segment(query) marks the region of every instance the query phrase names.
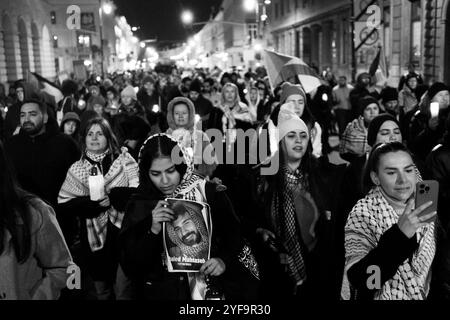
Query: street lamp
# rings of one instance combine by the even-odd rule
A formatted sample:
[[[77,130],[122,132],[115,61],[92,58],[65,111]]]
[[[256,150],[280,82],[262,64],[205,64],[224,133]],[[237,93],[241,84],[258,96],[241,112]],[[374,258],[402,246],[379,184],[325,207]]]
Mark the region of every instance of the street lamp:
[[[244,9],[249,12],[254,11],[258,5],[258,4],[257,0],[244,0]]]
[[[100,38],[100,44],[101,64],[101,73],[103,77],[104,75],[104,57],[103,38],[103,13],[107,14],[105,15],[110,15],[113,11],[113,5],[107,0],[107,2],[102,3],[102,0],[99,0],[99,16],[100,22],[99,26]]]
[[[182,22],[187,25],[191,24],[193,21],[193,13],[189,10],[184,10],[182,13],[181,18]]]

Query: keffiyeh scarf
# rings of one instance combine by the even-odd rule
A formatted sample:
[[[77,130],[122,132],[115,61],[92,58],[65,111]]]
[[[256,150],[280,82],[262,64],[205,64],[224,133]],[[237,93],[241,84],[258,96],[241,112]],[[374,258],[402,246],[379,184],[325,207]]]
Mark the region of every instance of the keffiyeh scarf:
[[[89,196],[89,178],[91,170],[94,166],[98,166],[99,172],[104,172],[101,163],[108,152],[101,154],[93,154],[86,151],[86,155],[89,159],[84,158],[74,163],[70,168],[58,196],[58,203],[65,203],[75,198]],[[128,152],[123,150],[119,156],[111,165],[108,171],[104,176],[105,182],[105,191],[107,195],[113,187],[137,187],[139,184],[138,165]],[[117,227],[121,228],[124,212],[120,212],[111,206],[96,218],[86,219],[86,223],[88,239],[89,244],[92,251],[97,251],[103,248],[106,238],[108,220]]]
[[[275,193],[272,202],[272,224],[277,236],[282,242],[286,250],[288,271],[290,276],[297,286],[302,284],[306,279],[306,270],[304,258],[304,245],[302,241],[301,233],[296,218],[296,211],[293,196],[295,188],[301,188],[309,190],[306,177],[297,170],[293,172],[286,166],[281,169],[284,176],[284,184],[281,191]]]
[[[345,228],[345,250],[346,258],[344,276],[341,293],[342,298],[347,300],[351,298],[353,289],[348,281],[347,272],[350,267],[366,256],[370,251],[376,247],[381,236],[391,227],[398,222],[399,215],[382,194],[380,187],[375,187],[368,193],[366,197],[358,201],[350,213]],[[423,300],[428,296],[429,276],[436,247],[434,231],[435,226],[433,222],[419,229],[415,234],[420,245],[411,259],[406,259],[399,267],[394,277],[384,283],[381,289],[376,292],[374,300]]]

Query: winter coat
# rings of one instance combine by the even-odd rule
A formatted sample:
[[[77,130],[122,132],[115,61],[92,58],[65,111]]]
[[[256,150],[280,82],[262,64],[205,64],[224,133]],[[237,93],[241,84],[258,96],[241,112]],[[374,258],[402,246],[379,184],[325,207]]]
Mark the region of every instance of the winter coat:
[[[18,180],[22,187],[26,190],[37,195],[54,206],[57,204],[57,196],[69,168],[80,156],[80,152],[76,144],[72,138],[61,133],[57,127],[53,127],[46,124],[46,131],[42,134],[33,138],[21,131],[18,135],[13,136],[6,144],[6,149],[11,158],[16,171]]]
[[[318,210],[318,218],[306,217],[300,209],[304,206],[300,196],[294,199],[296,210],[296,221],[301,230],[309,230],[313,227],[313,236],[301,233],[300,237],[307,241],[309,248],[306,258],[306,266],[307,278],[306,285],[308,297],[337,298],[338,292],[334,291],[340,279],[335,274],[337,260],[335,240],[337,216],[338,193],[346,165],[335,165],[330,163],[324,158],[317,159],[313,158],[309,173],[308,182],[312,199]],[[253,228],[254,233],[258,227],[276,232],[270,228],[272,200],[276,191],[273,182],[274,176],[262,176],[255,174],[252,201],[252,208],[249,214],[244,219],[247,228]],[[278,257],[274,256],[265,245],[256,240],[255,246],[258,250],[258,255],[263,277],[267,276],[265,282],[276,282],[275,289],[286,280],[286,276]],[[280,297],[287,292],[272,292],[276,297]],[[273,288],[273,283],[265,289]]]
[[[31,200],[29,207],[31,219],[31,250],[30,255],[26,261],[21,264],[17,261],[17,257],[14,250],[6,250],[0,256],[0,300],[4,299],[11,300],[58,300],[61,290],[66,287],[69,275],[74,272],[75,268],[71,270],[69,267],[74,266],[70,253],[60,229],[53,210],[49,205],[45,204],[42,200],[36,198]],[[11,235],[7,230],[5,240],[5,248],[10,247]]]

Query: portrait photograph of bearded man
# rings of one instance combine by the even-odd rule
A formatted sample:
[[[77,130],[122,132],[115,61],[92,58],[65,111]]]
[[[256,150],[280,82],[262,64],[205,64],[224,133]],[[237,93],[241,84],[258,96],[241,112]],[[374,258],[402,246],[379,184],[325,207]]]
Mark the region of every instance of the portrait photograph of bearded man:
[[[166,199],[174,213],[173,220],[164,224],[164,242],[167,256],[168,270],[175,272],[193,272],[198,271],[203,264],[209,259],[210,251],[211,227],[210,215],[208,206],[196,202],[176,199]]]

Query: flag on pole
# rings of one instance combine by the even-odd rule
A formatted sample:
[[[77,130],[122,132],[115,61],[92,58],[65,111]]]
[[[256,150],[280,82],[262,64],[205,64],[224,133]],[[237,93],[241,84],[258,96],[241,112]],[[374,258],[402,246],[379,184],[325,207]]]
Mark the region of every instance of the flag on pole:
[[[281,83],[290,79],[296,77],[304,89],[306,93],[309,93],[321,85],[322,82],[314,69],[310,68],[301,58],[281,54],[273,51],[264,50],[265,56],[265,62],[270,84],[273,89]]]
[[[379,49],[375,58],[372,62],[369,69],[369,73],[372,77],[377,76],[377,83],[378,81],[378,75],[382,75],[380,76],[384,79],[382,80],[387,80],[389,76],[388,71],[386,60],[384,53],[383,47],[379,45]]]
[[[61,91],[57,85],[51,82],[47,79],[34,72],[28,71],[27,76],[27,81],[40,91],[42,91],[54,97],[56,103],[57,103],[63,99],[64,97]]]

